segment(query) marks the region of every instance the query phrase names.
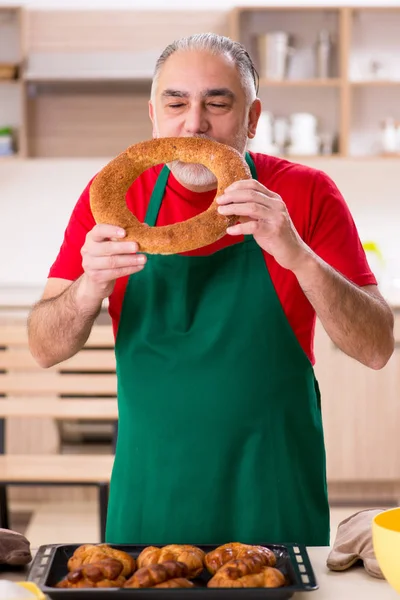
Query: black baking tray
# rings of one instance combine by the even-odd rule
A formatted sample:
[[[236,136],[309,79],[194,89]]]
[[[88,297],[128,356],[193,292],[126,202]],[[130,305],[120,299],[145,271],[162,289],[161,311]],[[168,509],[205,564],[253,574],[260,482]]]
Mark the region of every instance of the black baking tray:
[[[318,587],[305,545],[298,544],[284,544],[280,545],[264,543],[259,543],[275,552],[277,559],[276,567],[284,573],[289,583],[287,586],[279,588],[207,588],[206,584],[210,577],[206,570],[197,578],[193,581],[197,587],[191,588],[172,589],[164,588],[157,589],[145,588],[140,589],[108,588],[70,589],[54,588],[55,584],[67,575],[67,563],[72,554],[82,544],[68,545],[48,545],[40,547],[35,557],[29,572],[28,580],[34,582],[51,600],[132,600],[136,598],[140,600],[161,600],[177,598],[181,600],[191,600],[198,598],[214,600],[285,600],[292,597],[295,592],[315,591]],[[136,558],[143,549],[150,545],[162,547],[158,544],[134,545],[122,545],[110,544],[111,547],[127,552]],[[214,550],[218,545],[210,545],[194,544],[206,552]]]

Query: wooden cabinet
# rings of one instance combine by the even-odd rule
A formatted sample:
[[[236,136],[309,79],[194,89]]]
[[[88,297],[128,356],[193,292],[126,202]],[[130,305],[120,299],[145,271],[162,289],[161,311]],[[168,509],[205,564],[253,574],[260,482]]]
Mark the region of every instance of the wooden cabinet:
[[[23,96],[22,69],[23,65],[22,34],[22,9],[18,7],[0,7],[0,159],[4,160],[11,156],[16,156],[23,146],[24,130]],[[7,142],[11,137],[11,143]]]
[[[320,136],[324,139],[334,137],[333,154],[344,157],[351,156],[358,157],[400,155],[400,70],[398,58],[400,48],[400,8],[360,7],[284,7],[247,6],[234,9],[231,16],[231,37],[240,41],[249,49],[260,73],[260,95],[265,109],[277,117],[287,118],[294,112],[309,112],[317,116]],[[290,35],[291,52],[289,56],[287,73],[283,80],[272,80],[265,75],[263,61],[264,56],[258,45],[258,37],[281,31]],[[323,31],[328,32],[332,45],[329,78],[318,79],[316,68],[316,45],[318,33]],[[392,119],[391,128],[397,130],[388,134],[397,136],[396,150],[387,151],[387,141],[383,144],[382,124],[388,118]]]
[[[112,157],[130,144],[151,137],[148,103],[152,75],[157,58],[166,45],[178,37],[202,31],[210,31],[227,35],[244,43],[253,57],[260,72],[260,95],[265,109],[275,116],[287,118],[295,112],[311,112],[317,117],[322,152],[341,157],[385,156],[381,124],[387,117],[400,124],[400,67],[397,59],[400,49],[400,8],[294,7],[266,7],[261,5],[236,8],[230,11],[183,10],[179,11],[97,10],[58,10],[0,7],[0,61],[14,61],[23,66],[18,80],[0,84],[0,100],[7,123],[14,129],[18,154],[23,157]],[[284,81],[272,81],[264,75],[256,40],[258,36],[274,31],[285,31],[291,35],[293,50],[288,75]],[[320,31],[328,31],[332,41],[331,66],[328,77],[317,78],[315,67],[315,45]],[[400,125],[396,129],[399,147],[392,155],[400,155]],[[13,58],[8,55],[9,48],[14,48]],[[290,154],[294,161],[303,158]]]
[[[400,313],[396,313],[396,327],[397,347],[388,364],[380,371],[371,370],[347,356],[335,347],[319,323],[317,325],[315,349],[316,353],[316,374],[320,384],[327,456],[327,473],[329,483],[341,482],[362,483],[371,482],[383,484],[400,481]]]
[[[26,119],[19,122],[21,157],[98,157],[111,158],[132,144],[152,137],[152,131],[148,108],[152,76],[157,58],[164,48],[176,38],[201,31],[211,31],[227,35],[227,14],[222,11],[183,10],[179,11],[111,10],[53,10],[26,8],[24,26],[25,63],[19,97]]]

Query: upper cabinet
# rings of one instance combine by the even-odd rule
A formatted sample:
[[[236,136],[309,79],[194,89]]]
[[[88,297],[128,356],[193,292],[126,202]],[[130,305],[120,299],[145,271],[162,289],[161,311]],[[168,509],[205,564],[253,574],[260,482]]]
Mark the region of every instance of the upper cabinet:
[[[19,152],[22,143],[23,115],[22,88],[23,46],[22,33],[23,29],[22,20],[22,9],[18,7],[5,7],[0,7],[0,160],[15,155]]]
[[[290,156],[333,155],[347,157],[371,157],[400,156],[400,65],[398,58],[400,51],[400,10],[396,8],[346,8],[320,7],[306,8],[252,7],[234,8],[230,21],[230,36],[244,44],[253,57],[260,76],[260,95],[264,109],[255,149],[266,147],[273,153]]]
[[[400,8],[282,7],[247,6],[229,11],[173,10],[168,11],[108,10],[55,10],[0,6],[0,161],[10,156],[35,157],[113,157],[132,143],[152,137],[148,105],[154,67],[159,54],[173,39],[203,31],[225,34],[244,43],[255,61],[260,77],[260,94],[264,110],[251,149],[287,156],[296,160],[304,156],[373,157],[400,156],[400,21]]]
[[[183,11],[108,10],[52,10],[31,8],[24,11],[25,21],[23,32],[25,51],[25,66],[18,100],[21,105],[21,119],[11,122],[20,133],[21,155],[29,157],[100,157],[108,159],[124,150],[127,146],[151,137],[152,131],[148,110],[152,76],[157,58],[166,46],[177,38],[201,31],[212,31],[226,35],[228,31],[226,11]]]
[[[352,9],[351,14],[351,34],[349,46],[348,77],[351,88],[350,99],[350,111],[349,154],[355,156],[381,155],[386,156],[400,155],[400,17],[400,9]]]

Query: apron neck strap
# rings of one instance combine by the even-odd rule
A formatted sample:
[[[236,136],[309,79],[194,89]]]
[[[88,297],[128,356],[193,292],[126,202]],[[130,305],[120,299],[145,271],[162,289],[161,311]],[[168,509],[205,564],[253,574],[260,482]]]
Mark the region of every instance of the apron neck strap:
[[[257,173],[254,161],[248,152],[246,152],[245,157],[245,159],[250,169],[251,174],[253,179],[257,180]],[[244,237],[245,241],[248,241],[253,240],[253,236],[251,235],[245,235]]]
[[[150,226],[155,226],[157,218],[161,205],[170,171],[166,164],[162,169],[158,177],[151,196],[147,210],[144,222],[145,223]]]
[[[246,162],[248,165],[250,169],[251,173],[253,179],[257,180],[257,173],[254,161],[253,160],[249,153],[250,152],[246,152],[245,157]]]
[[[144,222],[145,223],[150,226],[155,226],[157,218],[161,205],[168,179],[170,172],[169,168],[165,165],[162,169],[158,177],[151,196],[147,210]],[[249,153],[246,151],[245,159],[250,169],[253,179],[257,179],[257,174],[254,162]],[[251,239],[252,235],[247,235],[244,239]]]

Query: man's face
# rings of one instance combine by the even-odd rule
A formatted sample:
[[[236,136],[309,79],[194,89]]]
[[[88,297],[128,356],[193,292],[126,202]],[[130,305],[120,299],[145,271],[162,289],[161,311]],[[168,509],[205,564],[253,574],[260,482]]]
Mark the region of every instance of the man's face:
[[[153,125],[153,137],[188,137],[197,136],[209,138],[233,147],[241,153],[245,152],[249,130],[253,128],[252,117],[248,104],[238,71],[233,61],[224,56],[217,56],[205,51],[177,51],[169,57],[162,67],[153,100],[149,104],[150,115]],[[216,180],[215,176],[203,166],[175,161],[170,167],[174,174],[184,185],[195,186],[215,186]]]

